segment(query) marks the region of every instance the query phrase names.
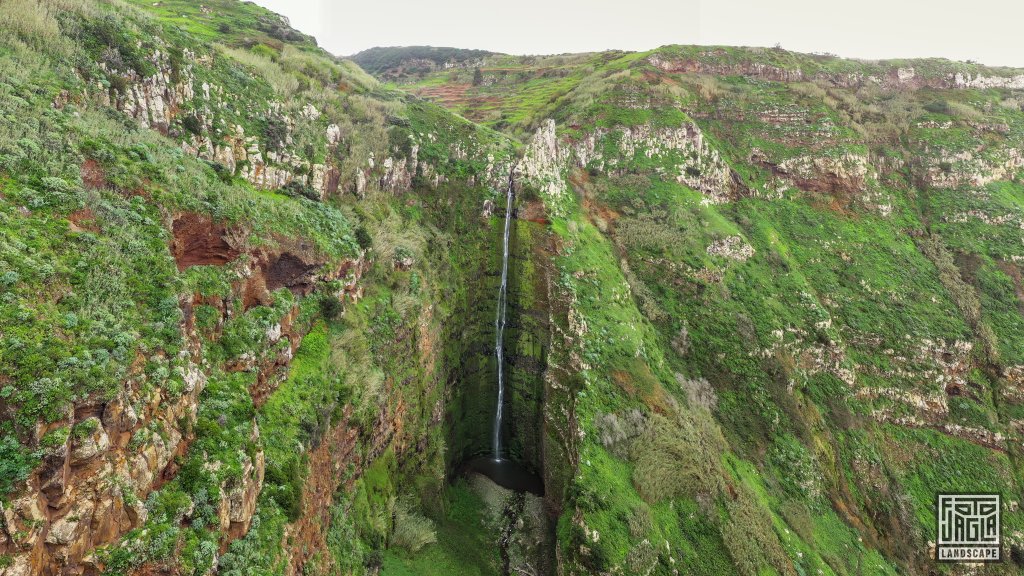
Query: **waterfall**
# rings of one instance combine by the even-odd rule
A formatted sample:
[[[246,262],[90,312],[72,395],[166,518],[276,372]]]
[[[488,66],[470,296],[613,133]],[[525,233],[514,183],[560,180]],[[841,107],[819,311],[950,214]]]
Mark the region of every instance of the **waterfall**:
[[[503,337],[506,321],[508,266],[510,227],[512,211],[514,176],[514,168],[510,172],[507,193],[507,201],[504,228],[502,265],[495,324],[496,332],[495,350],[497,365],[498,394],[493,433],[493,455],[495,460],[502,460],[501,435],[505,387]]]

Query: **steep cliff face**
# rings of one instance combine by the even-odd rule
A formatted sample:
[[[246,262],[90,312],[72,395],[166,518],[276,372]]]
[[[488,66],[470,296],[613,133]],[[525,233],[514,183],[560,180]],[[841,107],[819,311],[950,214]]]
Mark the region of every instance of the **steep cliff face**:
[[[704,194],[704,202],[712,204],[726,202],[740,193],[728,167],[717,152],[705,143],[701,131],[695,124],[689,123],[679,128],[657,128],[647,124],[612,129],[598,128],[574,141],[560,142],[556,135],[556,122],[547,118],[537,130],[526,150],[520,170],[528,181],[551,198],[556,198],[566,193],[567,187],[565,173],[572,169],[589,169],[603,174],[624,175],[636,161],[656,166],[655,171]]]
[[[453,308],[437,305],[439,291],[459,283],[467,270],[452,267],[426,245],[467,240],[466,258],[483,258],[470,239],[487,229],[478,218],[451,222],[451,202],[478,207],[492,194],[487,184],[507,178],[511,153],[504,139],[438,109],[374,92],[375,82],[350,64],[329,57],[278,17],[255,6],[222,1],[218,11],[188,3],[146,5],[152,16],[125,6],[86,2],[60,14],[46,3],[4,6],[5,19],[37,18],[43,27],[16,26],[0,35],[4,132],[13,137],[0,150],[4,298],[0,360],[0,570],[1,574],[196,573],[271,570],[292,574],[350,564],[366,569],[393,531],[374,519],[392,513],[395,499],[444,480],[442,423],[452,367],[444,362]],[[358,533],[350,550],[337,549],[335,533],[353,524]],[[400,460],[403,472],[388,470],[387,496],[371,471]],[[195,17],[188,33],[162,20],[168,12]],[[346,514],[354,501],[363,512],[354,520]],[[400,213],[419,204],[418,217]]]
[[[300,240],[281,238],[277,248],[246,248],[251,240],[238,230],[212,225],[210,219],[186,212],[173,218],[173,240],[168,247],[181,271],[205,265],[208,273],[222,276],[226,291],[218,294],[199,291],[179,297],[182,384],[171,388],[144,371],[144,358],[140,357],[114,396],[91,396],[72,403],[66,416],[46,423],[38,432],[43,447],[40,463],[20,488],[21,495],[4,506],[5,533],[12,560],[10,574],[50,574],[96,570],[103,562],[95,557],[96,548],[114,543],[127,531],[145,526],[149,514],[144,499],[177,476],[182,460],[196,436],[197,416],[208,378],[218,377],[221,371],[253,374],[247,392],[256,406],[274,393],[279,382],[285,378],[305,328],[296,324],[300,303],[273,291],[286,289],[299,298],[326,284],[337,287],[324,297],[343,302],[356,300],[363,290],[358,282],[370,263],[364,253],[332,263],[311,252]],[[238,470],[221,475],[225,462],[209,459],[203,464],[216,479],[215,524],[223,544],[247,533],[265,476],[265,458],[257,420],[252,420],[236,432],[248,449],[237,462]],[[268,311],[253,348],[211,364],[208,349],[237,325],[233,318],[258,308]]]
[[[550,240],[542,207],[536,199],[521,198],[526,191],[519,188],[509,242],[510,249],[508,281],[507,320],[504,336],[506,392],[504,411],[507,415],[502,433],[505,456],[539,475],[545,466],[541,438],[543,431],[544,383],[549,345],[548,306],[547,295],[550,278]],[[495,356],[495,317],[500,276],[504,207],[495,208],[490,201],[479,216],[488,223],[489,231],[481,246],[482,259],[474,262],[478,273],[468,281],[467,292],[473,295],[469,302],[473,306],[458,313],[465,320],[461,329],[458,368],[453,375],[451,402],[446,413],[449,427],[448,458],[454,471],[466,461],[478,457],[490,456],[493,451],[492,435],[496,406],[497,360]]]

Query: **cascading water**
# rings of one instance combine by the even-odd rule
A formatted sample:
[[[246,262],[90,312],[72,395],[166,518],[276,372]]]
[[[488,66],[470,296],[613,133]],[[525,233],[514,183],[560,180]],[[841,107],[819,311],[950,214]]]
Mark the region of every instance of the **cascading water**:
[[[504,375],[504,354],[503,349],[506,318],[510,226],[512,215],[512,206],[514,191],[514,168],[510,172],[507,193],[507,201],[504,228],[502,265],[495,324],[496,330],[496,337],[495,350],[497,365],[498,394],[493,433],[493,456],[495,460],[502,460],[501,437],[505,386]]]
[[[543,480],[532,471],[526,468],[521,463],[504,456],[502,440],[503,411],[505,400],[505,386],[504,331],[506,327],[507,295],[509,268],[511,222],[513,214],[514,186],[515,165],[510,171],[506,196],[506,209],[503,236],[503,247],[500,283],[495,321],[496,334],[494,351],[497,363],[497,379],[498,383],[497,406],[494,415],[492,443],[492,454],[479,457],[462,464],[462,474],[479,473],[489,478],[499,485],[517,492],[527,492],[540,496],[544,494]]]

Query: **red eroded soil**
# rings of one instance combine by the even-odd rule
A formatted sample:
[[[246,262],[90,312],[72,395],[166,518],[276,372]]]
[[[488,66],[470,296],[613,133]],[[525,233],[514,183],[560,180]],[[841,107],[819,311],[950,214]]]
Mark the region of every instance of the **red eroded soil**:
[[[86,188],[93,189],[105,188],[107,184],[105,177],[105,173],[101,165],[96,160],[88,159],[83,162],[80,167],[80,173],[82,181]]]
[[[239,251],[232,247],[225,237],[227,230],[222,224],[215,223],[208,216],[192,213],[184,213],[174,220],[172,250],[179,271],[198,265],[222,265],[233,260],[239,255]]]

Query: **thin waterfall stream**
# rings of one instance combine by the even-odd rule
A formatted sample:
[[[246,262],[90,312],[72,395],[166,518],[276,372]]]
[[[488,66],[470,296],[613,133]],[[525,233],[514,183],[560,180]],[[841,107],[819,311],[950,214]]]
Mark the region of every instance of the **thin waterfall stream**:
[[[519,493],[528,492],[538,496],[544,494],[544,486],[541,478],[517,461],[514,454],[507,458],[502,439],[506,386],[504,338],[507,320],[510,246],[511,240],[515,178],[515,165],[510,171],[506,194],[506,209],[503,233],[501,275],[495,319],[496,333],[494,347],[494,352],[497,365],[497,404],[494,414],[492,437],[492,448],[490,456],[480,456],[462,464],[461,469],[462,474],[477,473],[485,475],[499,485]]]
[[[506,322],[509,248],[512,213],[512,204],[514,196],[514,167],[510,171],[507,192],[506,210],[504,227],[502,267],[495,322],[496,331],[495,352],[497,364],[497,382],[498,386],[496,414],[495,412],[492,447],[494,459],[498,461],[502,460],[502,446],[501,439],[505,385],[504,362],[504,333]]]

